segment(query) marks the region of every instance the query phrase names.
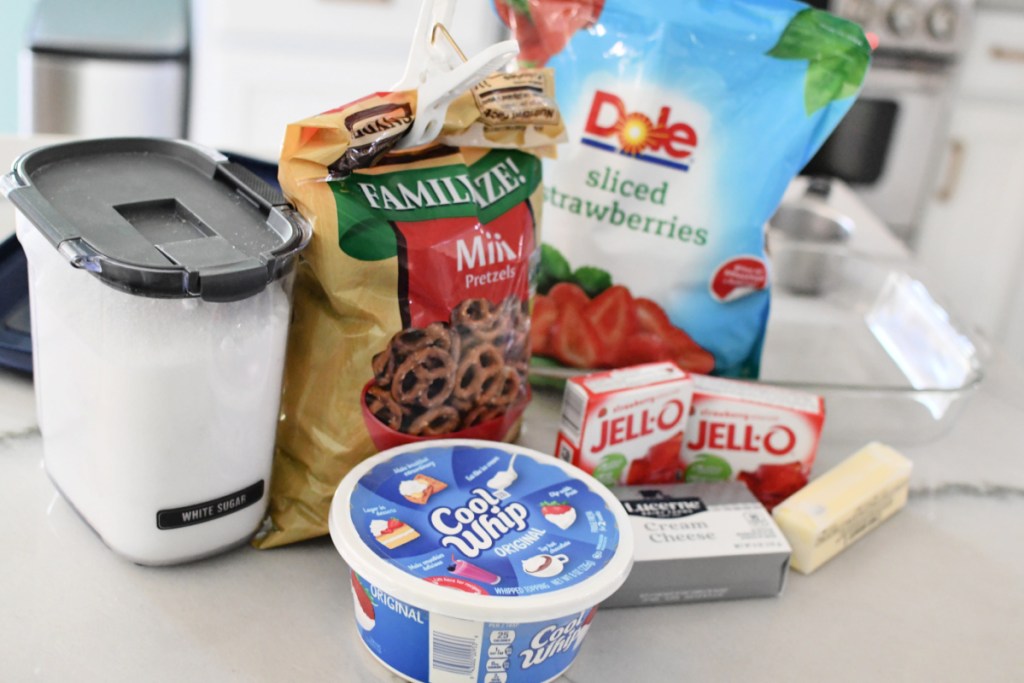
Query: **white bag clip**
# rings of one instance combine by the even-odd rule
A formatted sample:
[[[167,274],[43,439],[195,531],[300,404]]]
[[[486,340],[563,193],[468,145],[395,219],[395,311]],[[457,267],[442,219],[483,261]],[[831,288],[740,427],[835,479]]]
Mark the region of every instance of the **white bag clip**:
[[[391,91],[417,90],[417,102],[413,125],[397,145],[395,149],[405,149],[429,143],[436,138],[442,127],[447,109],[452,100],[504,66],[518,55],[519,47],[515,40],[503,41],[490,46],[468,60],[455,43],[447,29],[454,15],[455,0],[423,0],[404,75]],[[443,45],[438,38],[444,38]]]

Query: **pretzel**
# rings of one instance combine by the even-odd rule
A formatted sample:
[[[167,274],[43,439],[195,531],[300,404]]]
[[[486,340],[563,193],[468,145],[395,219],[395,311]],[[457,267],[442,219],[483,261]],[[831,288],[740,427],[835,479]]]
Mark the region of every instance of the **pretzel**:
[[[459,399],[470,400],[477,404],[487,404],[501,391],[502,383],[501,373],[504,363],[501,353],[491,344],[484,343],[470,349],[463,354],[455,374],[454,396]]]
[[[516,370],[519,375],[522,382],[527,382],[529,374],[529,356],[518,359],[514,359],[506,363],[509,366]]]
[[[430,408],[443,404],[450,395],[454,386],[455,364],[448,352],[438,348],[424,348],[410,354],[395,370],[391,386],[391,394],[400,404]]]
[[[438,323],[444,325],[445,325],[449,338],[447,350],[455,363],[458,363],[461,355],[462,343],[462,339],[460,333],[455,329],[448,326],[443,323]]]
[[[508,296],[497,306],[485,298],[467,299],[458,304],[450,314],[450,323],[438,321],[421,328],[405,328],[394,334],[385,348],[371,359],[375,382],[366,392],[366,406],[379,420],[391,428],[416,436],[429,436],[443,434],[498,418],[522,395],[526,380],[529,355],[529,322],[528,303],[515,296]]]
[[[391,384],[395,367],[394,357],[389,344],[387,348],[374,356],[371,363],[376,384],[380,387],[387,389]]]
[[[522,362],[528,362],[530,351],[529,336],[527,332],[516,330],[512,332],[507,344],[505,358],[507,364],[516,364]]]
[[[459,427],[460,417],[458,411],[454,408],[442,405],[428,409],[413,420],[408,427],[408,434],[419,436],[431,436],[451,433]]]
[[[491,401],[491,405],[503,408],[503,409],[514,403],[519,396],[522,386],[522,379],[516,369],[507,365],[502,368],[498,394]]]
[[[446,323],[438,321],[430,324],[424,328],[407,328],[400,331],[393,336],[390,342],[390,347],[392,352],[400,362],[405,360],[410,354],[423,349],[434,347],[451,352],[453,336],[450,332],[449,327]]]
[[[515,330],[525,330],[529,319],[528,303],[519,299],[514,296],[508,296],[502,303],[500,308],[508,318],[511,328]]]
[[[366,392],[365,402],[368,409],[376,418],[393,430],[400,430],[403,419],[403,410],[388,390],[379,386],[371,386]]]
[[[462,419],[462,428],[472,427],[499,417],[503,415],[506,410],[494,406],[480,405],[465,413]]]
[[[448,400],[447,404],[456,409],[459,413],[464,415],[466,413],[477,407],[477,402],[472,399],[467,399],[459,398],[453,393]]]
[[[471,341],[488,342],[492,343],[508,331],[508,319],[501,314],[500,308],[496,307],[487,299],[478,298],[463,300],[452,312],[452,325],[460,330],[464,337],[468,336]]]
[[[529,326],[530,320],[528,310],[528,304],[514,297],[508,297],[502,304],[501,309],[507,318],[506,363],[522,358],[529,359]]]

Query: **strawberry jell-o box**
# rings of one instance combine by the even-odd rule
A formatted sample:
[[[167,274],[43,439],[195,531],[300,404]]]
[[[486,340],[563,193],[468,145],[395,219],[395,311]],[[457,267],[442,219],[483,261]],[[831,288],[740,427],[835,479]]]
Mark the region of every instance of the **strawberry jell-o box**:
[[[741,381],[694,375],[693,407],[687,427],[683,450],[686,482],[742,480],[763,505],[770,510],[807,483],[816,455],[825,415],[823,398],[810,393]]]
[[[562,418],[555,451],[558,456],[589,473],[607,486],[678,482],[683,474],[682,447],[693,394],[692,376],[669,361],[640,365],[573,378],[567,381],[562,406]]]

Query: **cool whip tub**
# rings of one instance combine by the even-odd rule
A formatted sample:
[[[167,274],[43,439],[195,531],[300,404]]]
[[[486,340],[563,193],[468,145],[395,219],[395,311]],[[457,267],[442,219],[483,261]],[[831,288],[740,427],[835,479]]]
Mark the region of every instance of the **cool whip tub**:
[[[633,563],[633,539],[628,517],[614,496],[594,478],[553,457],[511,445],[473,440],[443,440],[391,449],[362,462],[343,479],[332,502],[329,520],[332,539],[351,571],[351,587],[359,633],[368,650],[387,668],[408,680],[488,683],[553,680],[573,663],[598,604],[623,584]]]

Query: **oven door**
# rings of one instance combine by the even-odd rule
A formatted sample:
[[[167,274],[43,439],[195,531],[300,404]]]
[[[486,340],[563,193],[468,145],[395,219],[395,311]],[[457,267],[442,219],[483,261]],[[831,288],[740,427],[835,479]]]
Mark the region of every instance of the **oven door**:
[[[855,187],[860,197],[900,236],[909,241],[920,219],[926,199],[934,186],[943,137],[949,114],[950,74],[948,68],[928,65],[904,66],[881,65],[876,62],[870,70],[860,97],[826,143],[805,169],[804,173],[839,177]]]

